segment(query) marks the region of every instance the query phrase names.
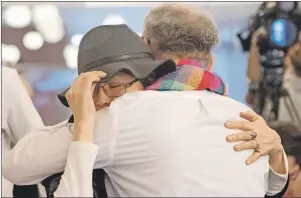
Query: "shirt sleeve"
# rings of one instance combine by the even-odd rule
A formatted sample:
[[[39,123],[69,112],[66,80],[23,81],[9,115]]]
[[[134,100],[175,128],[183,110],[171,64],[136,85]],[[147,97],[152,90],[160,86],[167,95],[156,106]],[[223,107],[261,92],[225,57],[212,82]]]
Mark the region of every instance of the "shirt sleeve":
[[[269,181],[267,194],[268,196],[272,196],[277,194],[281,192],[285,187],[287,182],[288,182],[288,162],[286,154],[284,150],[283,151],[284,164],[285,163],[286,174],[280,174],[276,173],[270,166],[269,173]]]
[[[67,158],[70,142],[71,144],[73,133],[73,124],[68,124],[66,121],[54,126],[45,127],[33,133],[28,134],[18,142],[12,150],[8,153],[3,166],[3,174],[6,179],[17,185],[29,185],[38,183],[50,176],[57,173],[63,172],[66,165]],[[113,126],[113,122],[110,111],[104,110],[96,113],[96,121],[94,131],[94,143],[100,147],[99,153],[95,162],[95,168],[103,168],[110,165],[113,155],[115,140],[115,131]]]
[[[33,131],[33,129],[39,128],[44,126],[43,122],[30,97],[19,75],[16,70],[10,70],[10,79],[7,79],[7,82],[12,82],[5,86],[12,86],[9,88],[7,88],[7,94],[9,94],[8,100],[9,108],[7,121],[9,129],[11,129],[7,131],[10,133],[9,135],[14,143],[21,139],[26,133]]]
[[[67,162],[64,173],[61,178],[60,183],[55,193],[54,192],[54,197],[93,197],[92,178],[93,167],[99,148],[98,146],[91,143],[79,142],[72,142],[70,145],[67,160]]]
[[[66,160],[68,152],[68,148],[70,143],[72,139],[72,133],[69,128],[66,121],[54,126],[43,127],[31,133],[26,134],[14,147],[10,152],[8,152],[3,165],[3,176],[8,180],[15,184],[20,185],[28,185],[35,184],[40,182],[47,177],[53,174],[58,173],[63,171],[66,164]]]

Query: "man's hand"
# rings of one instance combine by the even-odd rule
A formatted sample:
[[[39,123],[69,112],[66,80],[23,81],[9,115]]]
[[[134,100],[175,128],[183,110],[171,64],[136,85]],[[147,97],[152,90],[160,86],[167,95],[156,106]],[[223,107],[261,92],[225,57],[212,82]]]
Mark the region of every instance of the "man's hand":
[[[253,46],[257,46],[258,41],[263,38],[263,37],[267,35],[267,34],[264,28],[262,27],[258,28],[253,34],[251,40],[251,45]]]
[[[95,87],[95,83],[99,82],[102,78],[107,77],[105,73],[101,71],[95,71],[91,72],[84,73],[78,76],[73,83],[71,87],[66,94],[66,98],[74,116],[74,128],[73,141],[80,141],[91,142],[93,138],[94,118],[96,110],[93,98],[93,94]]]
[[[229,121],[225,123],[225,127],[229,129],[236,129],[244,131],[239,133],[228,135],[227,137],[227,141],[232,142],[245,141],[245,142],[235,145],[234,148],[235,151],[239,151],[253,149],[256,151],[245,161],[247,165],[251,164],[257,160],[264,155],[270,155],[270,161],[273,160],[270,164],[274,164],[277,160],[276,168],[278,166],[279,160],[281,161],[283,157],[282,149],[281,140],[279,136],[276,131],[272,130],[266,123],[262,117],[250,110],[239,114],[241,115],[239,116],[247,120],[245,121]]]
[[[255,31],[252,36],[251,40],[251,44],[249,54],[248,62],[247,75],[250,80],[251,81],[255,82],[259,82],[261,74],[260,57],[260,49],[258,45],[258,41],[265,37],[266,33],[263,27],[261,27]]]

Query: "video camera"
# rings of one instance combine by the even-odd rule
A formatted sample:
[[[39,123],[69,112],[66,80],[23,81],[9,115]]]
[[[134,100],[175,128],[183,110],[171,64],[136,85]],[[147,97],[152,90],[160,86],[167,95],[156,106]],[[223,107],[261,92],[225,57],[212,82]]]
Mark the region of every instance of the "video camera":
[[[266,34],[257,38],[257,45],[259,48],[260,56],[260,60],[262,67],[262,73],[260,82],[255,85],[257,96],[253,105],[254,109],[258,114],[263,115],[267,99],[269,99],[272,104],[268,119],[269,121],[278,119],[279,103],[281,97],[288,99],[295,112],[295,108],[288,91],[283,89],[282,85],[283,81],[283,75],[285,71],[284,60],[289,48],[299,41],[299,33],[301,30],[301,10],[298,6],[298,2],[290,2],[266,2],[262,3],[252,21],[247,29],[237,34],[242,46],[243,51],[249,51],[251,44],[253,34],[261,28],[263,28]],[[300,116],[296,114],[297,118],[301,125],[301,122]],[[242,35],[246,35],[244,39]]]
[[[260,51],[262,55],[268,50],[274,49],[287,52],[287,49],[298,41],[299,32],[301,29],[301,10],[298,6],[298,2],[290,2],[266,2],[262,3],[260,7],[247,30],[238,33],[237,35],[242,45],[243,51],[249,51],[250,49],[251,39],[254,32],[261,27],[263,27],[267,33],[266,37],[259,39],[258,44],[260,47]],[[243,36],[246,32],[246,36],[244,39]],[[263,66],[268,65],[269,64],[264,64]],[[277,64],[276,67],[281,65]],[[274,51],[275,56],[275,50]]]

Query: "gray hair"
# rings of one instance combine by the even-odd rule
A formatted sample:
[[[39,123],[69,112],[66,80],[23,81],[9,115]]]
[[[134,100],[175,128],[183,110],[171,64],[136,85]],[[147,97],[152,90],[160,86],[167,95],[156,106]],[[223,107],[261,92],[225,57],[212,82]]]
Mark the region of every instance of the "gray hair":
[[[209,15],[205,13],[202,13],[189,7],[177,4],[165,4],[154,8],[149,12],[144,21],[144,35],[149,39],[154,54],[156,55],[164,53],[176,55],[178,57],[184,57],[193,58],[198,60],[209,61],[212,48],[219,43],[218,31],[217,27]]]

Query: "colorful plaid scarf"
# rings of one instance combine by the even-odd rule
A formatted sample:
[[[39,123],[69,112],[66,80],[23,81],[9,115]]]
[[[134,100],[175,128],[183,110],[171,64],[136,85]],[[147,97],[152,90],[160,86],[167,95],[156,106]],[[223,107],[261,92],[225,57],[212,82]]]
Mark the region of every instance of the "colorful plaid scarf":
[[[167,91],[175,91],[198,90],[208,90],[216,93],[221,95],[225,95],[226,90],[225,85],[220,77],[215,74],[205,70],[205,67],[198,62],[192,60],[182,59],[177,63],[177,67],[176,71],[164,76],[159,79],[153,84],[147,87],[146,90]]]

